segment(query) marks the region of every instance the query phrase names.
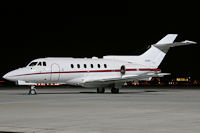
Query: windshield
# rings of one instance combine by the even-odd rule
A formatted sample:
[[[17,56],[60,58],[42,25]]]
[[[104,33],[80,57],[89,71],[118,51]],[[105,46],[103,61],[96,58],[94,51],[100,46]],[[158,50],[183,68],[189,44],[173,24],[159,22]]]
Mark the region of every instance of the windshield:
[[[36,66],[38,62],[31,62],[29,66]]]

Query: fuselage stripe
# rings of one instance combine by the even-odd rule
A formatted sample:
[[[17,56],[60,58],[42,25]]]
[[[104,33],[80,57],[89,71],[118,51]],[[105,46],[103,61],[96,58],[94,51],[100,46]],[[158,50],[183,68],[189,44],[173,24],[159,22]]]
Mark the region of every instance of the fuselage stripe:
[[[161,69],[139,69],[139,71],[161,71]]]
[[[92,70],[78,71],[65,71],[61,72],[63,71],[59,72],[48,72],[34,73],[22,74],[18,75],[14,75],[14,76],[18,76],[33,75],[44,74],[48,74],[61,73],[59,74],[66,73],[91,73],[106,72],[119,72],[122,70],[118,69],[114,69],[116,70]],[[126,71],[160,71],[160,69],[137,69],[139,70],[135,69],[126,69]]]

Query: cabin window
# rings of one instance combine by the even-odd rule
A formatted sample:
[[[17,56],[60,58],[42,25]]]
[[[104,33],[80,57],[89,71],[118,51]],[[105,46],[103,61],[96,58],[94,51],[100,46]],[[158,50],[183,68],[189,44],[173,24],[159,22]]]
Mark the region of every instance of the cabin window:
[[[74,66],[75,65],[71,64],[71,68],[74,68]]]
[[[43,66],[46,66],[46,62],[43,62]]]
[[[42,63],[40,62],[36,65],[38,66],[42,66]]]
[[[92,69],[94,67],[92,63],[91,66]]]
[[[107,66],[108,65],[104,64],[104,67],[107,68]]]
[[[87,68],[87,66],[88,65],[84,64],[84,68]]]
[[[77,64],[77,68],[80,68],[80,64]]]
[[[29,66],[33,66],[32,67],[37,65],[38,62],[32,62],[32,64],[31,62]]]
[[[100,64],[96,65],[99,67],[97,68],[100,68]]]

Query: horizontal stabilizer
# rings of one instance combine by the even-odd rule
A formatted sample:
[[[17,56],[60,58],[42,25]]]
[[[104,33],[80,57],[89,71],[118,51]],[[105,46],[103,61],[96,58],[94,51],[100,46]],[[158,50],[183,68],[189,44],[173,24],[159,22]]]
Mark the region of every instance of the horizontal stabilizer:
[[[167,51],[168,51],[170,47],[180,46],[193,44],[197,44],[197,43],[193,41],[185,40],[186,41],[178,42],[171,43],[161,44],[156,44],[152,45],[154,46],[160,50],[165,53],[167,53]]]

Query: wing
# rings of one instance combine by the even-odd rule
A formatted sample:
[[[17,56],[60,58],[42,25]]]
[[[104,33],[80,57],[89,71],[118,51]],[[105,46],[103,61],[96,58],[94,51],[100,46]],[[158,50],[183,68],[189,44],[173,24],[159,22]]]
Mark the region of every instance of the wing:
[[[117,84],[121,86],[124,85],[125,82],[131,81],[138,77],[138,75],[123,75],[123,76],[107,77],[98,77],[97,79],[91,78],[87,79],[84,85],[87,86],[92,86],[101,87],[105,87],[110,86],[114,84]]]
[[[72,79],[68,81],[67,80],[67,84],[76,85],[86,87],[105,87],[111,85],[115,83],[123,85],[125,81],[126,82],[131,81],[137,78],[139,76],[137,75],[124,75],[122,76],[96,76],[98,77],[89,76],[83,77]]]
[[[104,82],[119,81],[129,81],[139,76],[137,75],[125,75],[121,76],[109,77],[108,76],[104,77],[103,75],[103,77],[99,77],[95,79],[96,78],[91,77],[93,78],[88,78],[84,81],[86,81],[86,83],[93,82]]]
[[[68,82],[67,80],[67,84],[76,85],[84,87],[105,87],[115,84],[122,85],[126,82],[133,81],[133,79],[136,83],[139,80],[148,80],[148,81],[153,77],[163,77],[164,75],[168,75],[170,74],[162,73],[157,73],[159,74],[153,73],[146,73],[142,75],[131,75],[115,76],[91,76],[81,77],[69,80]]]
[[[141,80],[150,81],[152,77],[164,77],[166,75],[171,75],[171,73],[150,73],[152,72],[144,74],[138,76],[138,80]]]

